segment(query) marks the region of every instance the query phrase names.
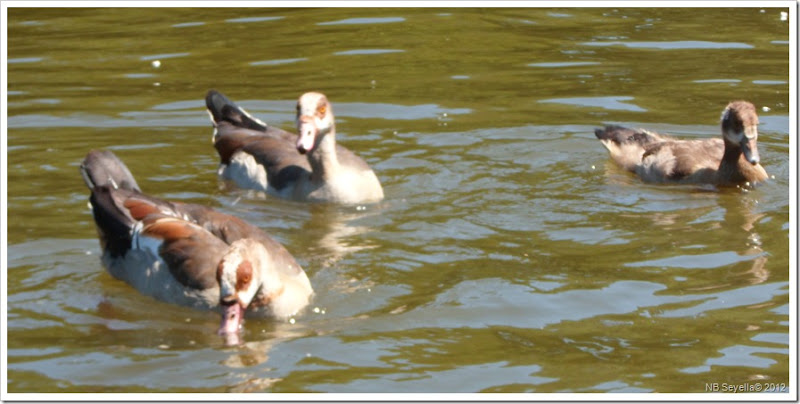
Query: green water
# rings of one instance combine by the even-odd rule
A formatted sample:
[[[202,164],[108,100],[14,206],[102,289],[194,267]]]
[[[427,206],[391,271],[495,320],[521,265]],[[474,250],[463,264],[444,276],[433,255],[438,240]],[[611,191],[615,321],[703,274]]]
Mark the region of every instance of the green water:
[[[709,383],[789,384],[789,253],[789,151],[789,22],[781,20],[781,8],[391,9],[379,8],[289,9],[37,9],[8,9],[8,392],[28,392],[705,392]],[[242,347],[226,347],[215,333],[218,315],[164,304],[142,296],[105,272],[78,165],[91,148],[110,148],[126,162],[146,193],[165,198],[209,205],[257,224],[280,240],[307,270],[316,293],[310,307],[294,324],[248,319]],[[323,91],[334,105],[338,140],[371,163],[385,189],[386,201],[366,209],[295,203],[233,189],[216,179],[217,158],[202,97],[215,87],[268,123],[291,129],[296,97],[308,90]],[[615,122],[692,138],[718,136],[720,111],[733,99],[747,99],[759,107],[761,162],[774,179],[753,191],[646,185],[614,166],[592,132],[595,127]]]

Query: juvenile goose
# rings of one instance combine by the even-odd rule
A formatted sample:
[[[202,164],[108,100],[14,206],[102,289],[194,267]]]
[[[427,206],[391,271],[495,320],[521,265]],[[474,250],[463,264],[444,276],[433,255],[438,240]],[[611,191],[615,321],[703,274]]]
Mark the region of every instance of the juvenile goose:
[[[110,151],[94,150],[87,155],[80,167],[84,180],[91,192],[90,201],[103,252],[101,260],[111,275],[128,283],[142,293],[167,302],[205,309],[221,309],[222,317],[219,334],[236,339],[246,311],[279,319],[285,319],[297,313],[308,304],[312,289],[306,274],[284,247],[258,228],[240,219],[200,205],[166,201],[142,194],[128,168]]]
[[[211,89],[206,95],[206,105],[215,129],[213,141],[220,158],[219,176],[233,181],[240,187],[258,190],[285,198],[302,201],[322,201],[346,204],[370,203],[382,200],[384,196],[379,179],[363,159],[336,143],[334,117],[331,106],[324,94],[313,92],[305,93],[298,100],[296,118],[298,136],[267,125],[255,118],[217,91]]]
[[[758,118],[755,108],[751,103],[744,101],[734,101],[727,105],[721,116],[722,139],[717,138],[700,140],[677,140],[670,137],[640,129],[636,130],[617,126],[608,126],[603,129],[596,129],[595,134],[609,152],[613,160],[626,169],[635,173],[646,182],[665,183],[699,183],[728,186],[760,183],[768,178],[766,171],[759,163],[760,159],[757,146],[757,132]]]

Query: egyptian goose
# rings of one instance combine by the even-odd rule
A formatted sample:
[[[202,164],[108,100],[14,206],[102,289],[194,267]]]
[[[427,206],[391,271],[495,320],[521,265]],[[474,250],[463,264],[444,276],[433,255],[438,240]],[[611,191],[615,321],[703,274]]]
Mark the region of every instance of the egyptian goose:
[[[228,337],[237,335],[246,312],[286,320],[309,304],[312,288],[304,271],[284,247],[258,228],[240,219],[200,205],[166,201],[143,194],[127,167],[110,151],[94,150],[87,155],[80,167],[84,180],[91,192],[90,201],[103,252],[101,260],[111,275],[128,283],[142,293],[167,302],[205,309],[221,309],[222,317],[219,333]]]
[[[214,145],[220,157],[219,175],[234,182],[240,187],[258,190],[281,197],[301,201],[321,201],[348,204],[372,203],[382,200],[384,195],[378,178],[365,161],[347,149],[336,143],[334,117],[331,106],[324,94],[313,92],[305,93],[299,99],[297,105],[296,123],[299,136],[268,125],[255,118],[217,91],[211,89],[206,95],[206,105],[215,129],[213,139]]]
[[[635,130],[618,126],[608,126],[603,129],[596,129],[595,134],[609,152],[611,157],[622,167],[635,173],[645,182],[662,183],[710,184],[722,186],[753,185],[768,179],[767,171],[759,164],[760,159],[757,145],[758,129],[758,118],[755,107],[751,103],[744,101],[735,101],[727,105],[721,116],[722,139],[717,138],[700,140],[677,140],[670,137],[640,129]]]

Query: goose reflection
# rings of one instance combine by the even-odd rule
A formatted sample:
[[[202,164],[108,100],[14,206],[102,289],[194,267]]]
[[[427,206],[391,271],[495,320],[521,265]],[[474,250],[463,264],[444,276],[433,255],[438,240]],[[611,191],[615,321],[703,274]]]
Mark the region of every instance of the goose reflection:
[[[382,205],[339,205],[324,203],[302,204],[280,201],[258,209],[268,209],[270,214],[282,215],[281,211],[294,208],[294,206],[302,206],[305,211],[301,213],[296,211],[292,214],[292,218],[304,222],[299,229],[291,232],[289,243],[304,252],[301,257],[314,266],[325,268],[333,266],[342,259],[354,253],[378,247],[363,236],[371,231],[372,227],[364,224],[369,218],[381,214]],[[238,190],[229,181],[219,181],[219,188],[221,192],[237,194],[232,201],[220,203],[230,205],[250,204],[246,201],[262,201],[271,199],[265,192],[250,190]],[[299,216],[305,216],[308,212],[308,220]]]
[[[740,255],[751,256],[756,256],[751,267],[746,273],[750,274],[749,282],[753,285],[763,283],[769,279],[770,273],[766,265],[768,259],[768,255],[762,248],[761,235],[757,232],[758,224],[766,217],[766,213],[758,211],[757,207],[758,203],[757,199],[748,194],[741,198],[737,198],[733,204],[725,208],[725,221],[735,225],[743,230],[745,236],[743,241],[744,247],[739,252]]]
[[[315,204],[310,206],[310,219],[304,223],[301,230],[295,233],[304,239],[306,244],[305,259],[317,263],[318,268],[326,268],[331,267],[344,258],[355,253],[377,247],[375,243],[364,236],[373,229],[365,223],[367,219],[380,213],[379,206],[341,206],[329,204]]]
[[[713,285],[706,285],[691,289],[696,291],[729,287],[734,283],[744,281],[753,285],[766,282],[771,275],[767,266],[768,254],[763,250],[759,226],[767,215],[758,209],[758,193],[742,189],[717,192],[708,192],[704,190],[696,190],[680,197],[646,202],[651,204],[648,208],[665,208],[660,211],[653,210],[647,212],[648,219],[659,231],[683,246],[680,250],[687,248],[706,247],[707,252],[690,254],[682,253],[664,259],[676,261],[662,263],[668,266],[675,265],[690,268],[708,268],[733,265],[736,269],[736,280],[719,278]],[[704,240],[696,234],[700,231],[718,234],[715,240]],[[690,246],[690,240],[683,237],[692,237],[700,241],[697,245]],[[737,270],[748,263],[750,267],[741,273]],[[730,260],[727,264],[724,262],[711,262],[717,259]],[[696,258],[696,262],[690,264],[687,259]],[[677,204],[686,206],[683,208],[674,208]]]
[[[231,347],[231,355],[222,360],[221,364],[232,369],[252,369],[252,372],[235,373],[238,380],[232,382],[227,392],[253,392],[266,390],[283,379],[267,375],[270,368],[266,369],[259,365],[266,363],[269,359],[272,349],[282,344],[308,335],[308,331],[300,324],[279,323],[279,324],[272,323],[268,325],[266,323],[247,325],[249,334],[257,333],[257,338],[249,337],[250,340]],[[253,329],[261,325],[270,327],[270,329],[261,329],[260,332]]]

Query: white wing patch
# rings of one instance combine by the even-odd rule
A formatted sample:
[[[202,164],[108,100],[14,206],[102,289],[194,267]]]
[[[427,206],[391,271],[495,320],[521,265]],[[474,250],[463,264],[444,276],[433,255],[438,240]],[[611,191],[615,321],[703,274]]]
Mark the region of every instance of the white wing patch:
[[[243,151],[240,151],[233,154],[229,164],[220,170],[222,177],[234,181],[239,187],[258,190],[266,193],[268,188],[267,173],[265,167],[257,162],[253,156]]]
[[[251,115],[245,110],[242,108],[238,108],[240,112],[241,112],[249,118],[258,123],[266,127],[267,127],[267,123],[266,125],[264,122],[257,118]]]

